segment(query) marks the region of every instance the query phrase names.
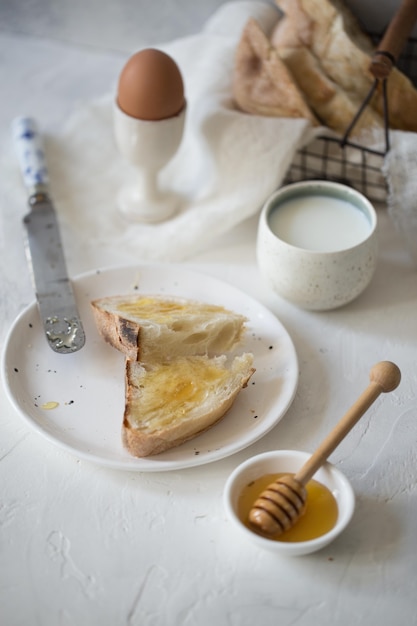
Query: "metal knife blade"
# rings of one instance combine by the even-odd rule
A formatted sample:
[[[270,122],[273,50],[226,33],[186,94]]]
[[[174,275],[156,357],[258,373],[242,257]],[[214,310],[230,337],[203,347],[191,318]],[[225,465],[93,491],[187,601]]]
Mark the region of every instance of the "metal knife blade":
[[[68,275],[56,212],[48,193],[48,176],[42,143],[35,120],[26,117],[13,120],[13,136],[25,184],[28,190],[30,212],[22,219],[26,230],[25,246],[38,306],[47,341],[52,350],[62,354],[73,353],[82,348],[85,343],[85,333],[78,310],[71,282]]]

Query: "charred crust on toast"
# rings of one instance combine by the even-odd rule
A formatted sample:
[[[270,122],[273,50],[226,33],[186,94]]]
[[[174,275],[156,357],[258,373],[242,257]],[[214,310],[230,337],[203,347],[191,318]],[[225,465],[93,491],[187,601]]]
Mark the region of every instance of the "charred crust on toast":
[[[139,344],[140,328],[136,323],[123,318],[121,318],[119,325],[119,339],[121,344],[126,346],[130,349],[136,349],[137,353],[139,350]]]

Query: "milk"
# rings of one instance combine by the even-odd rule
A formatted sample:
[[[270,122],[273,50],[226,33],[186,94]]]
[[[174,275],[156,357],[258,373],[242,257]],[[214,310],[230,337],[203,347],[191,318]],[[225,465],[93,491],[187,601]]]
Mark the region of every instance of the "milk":
[[[305,249],[322,252],[332,252],[350,248],[365,240],[371,231],[371,223],[364,212],[349,202],[338,198],[325,195],[301,195],[282,202],[271,211],[268,221],[271,229],[280,239],[294,246]]]

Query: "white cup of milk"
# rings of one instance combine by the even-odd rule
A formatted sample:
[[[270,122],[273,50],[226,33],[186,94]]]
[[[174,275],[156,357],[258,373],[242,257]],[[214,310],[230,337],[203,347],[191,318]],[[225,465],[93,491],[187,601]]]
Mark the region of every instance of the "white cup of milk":
[[[259,223],[257,243],[257,258],[259,268],[268,285],[279,295],[300,307],[311,310],[329,310],[342,306],[356,298],[369,284],[375,271],[377,262],[376,213],[372,205],[361,193],[343,184],[327,181],[312,180],[292,184],[282,187],[269,198],[262,209]]]

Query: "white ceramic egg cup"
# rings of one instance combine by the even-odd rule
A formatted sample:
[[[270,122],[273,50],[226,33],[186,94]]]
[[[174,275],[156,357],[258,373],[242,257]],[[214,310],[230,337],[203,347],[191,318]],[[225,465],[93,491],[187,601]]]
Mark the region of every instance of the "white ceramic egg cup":
[[[114,108],[114,127],[116,143],[120,152],[138,171],[138,180],[137,185],[124,187],[120,191],[118,197],[118,206],[123,215],[130,220],[150,223],[163,221],[173,216],[178,210],[181,198],[173,192],[161,192],[158,183],[158,175],[160,171],[172,158],[177,151],[182,139],[185,121],[186,107],[177,115],[166,119],[155,121],[142,120],[131,117],[122,111],[116,102]]]

